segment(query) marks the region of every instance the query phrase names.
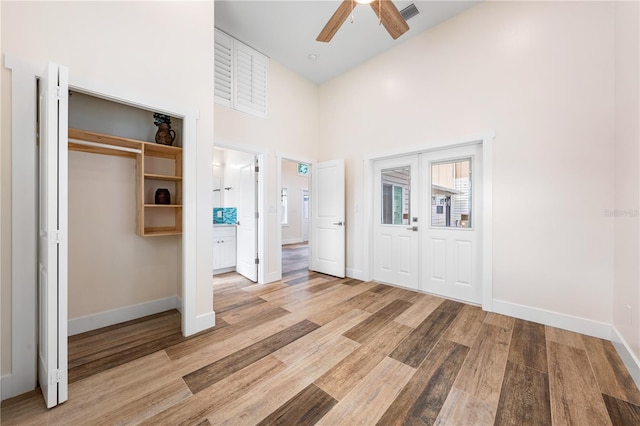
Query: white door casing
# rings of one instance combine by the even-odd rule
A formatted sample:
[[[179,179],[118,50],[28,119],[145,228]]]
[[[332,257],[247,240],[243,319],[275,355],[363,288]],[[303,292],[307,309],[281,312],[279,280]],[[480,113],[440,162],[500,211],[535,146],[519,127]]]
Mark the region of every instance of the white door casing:
[[[373,271],[375,280],[414,289],[419,289],[419,255],[419,232],[423,218],[419,216],[418,192],[414,191],[419,187],[419,164],[417,155],[407,156],[376,161],[375,166],[373,191],[374,203],[374,238]],[[383,219],[383,194],[385,190],[390,190],[390,197],[387,201],[387,207],[393,207],[396,193],[401,194],[404,210],[388,212],[396,217]]]
[[[39,313],[38,380],[47,406],[49,408],[68,400],[67,361],[67,249],[68,167],[67,141],[68,135],[68,72],[66,68],[50,62],[40,80],[39,93],[40,110],[39,123],[40,128],[39,153],[39,240],[38,271]]]
[[[311,179],[311,209],[310,270],[312,270],[341,278],[345,278],[345,177],[344,158],[324,162],[314,163],[312,168]]]
[[[236,268],[237,272],[256,283],[258,276],[258,267],[256,260],[258,255],[257,250],[257,226],[258,222],[257,211],[257,192],[258,188],[256,168],[259,166],[256,157],[252,161],[241,166],[238,187],[238,219],[236,239],[237,249],[237,261]]]
[[[482,145],[477,144],[422,154],[421,166],[424,171],[422,179],[421,204],[425,219],[422,235],[422,251],[425,265],[421,286],[424,291],[472,303],[482,304],[482,282],[483,190]],[[471,160],[471,219],[470,228],[432,226],[431,189],[433,184],[431,170],[432,164],[467,158]]]
[[[304,188],[301,192],[301,223],[302,225],[301,238],[303,242],[307,242],[309,239],[309,215],[310,211],[309,194],[309,190]]]

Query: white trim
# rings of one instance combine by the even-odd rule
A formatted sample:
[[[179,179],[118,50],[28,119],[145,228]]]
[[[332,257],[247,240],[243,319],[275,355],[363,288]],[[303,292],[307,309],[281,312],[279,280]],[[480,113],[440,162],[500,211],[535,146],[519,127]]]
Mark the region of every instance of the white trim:
[[[560,313],[547,310],[494,299],[493,302],[494,312],[505,315],[562,329],[603,339],[610,340],[611,336],[611,325],[606,323],[592,320],[567,314]]]
[[[613,344],[634,381],[637,387],[640,388],[640,361],[630,348],[628,344],[622,335],[615,326],[611,326],[611,340]]]
[[[225,273],[232,272],[236,271],[236,266],[232,266],[230,267],[215,269],[214,269],[212,274],[215,276],[216,275],[222,274]]]
[[[114,309],[80,317],[68,320],[68,335],[70,336],[135,319],[174,309],[178,309],[181,300],[176,296],[174,296],[142,303]]]
[[[214,327],[216,322],[215,319],[215,310],[207,313],[203,314],[197,316],[196,320],[195,329],[195,333]]]
[[[4,400],[18,395],[21,393],[14,392],[13,387],[13,377],[11,373],[9,373],[0,377],[0,400]]]
[[[357,280],[367,281],[364,273],[361,269],[346,268],[346,275],[348,278],[359,279]]]
[[[363,263],[362,279],[369,282],[373,277],[373,224],[373,195],[375,190],[374,175],[375,161],[445,149],[457,148],[470,145],[481,144],[482,148],[483,188],[483,200],[482,204],[483,214],[482,299],[482,308],[486,311],[493,311],[493,245],[492,190],[493,144],[495,137],[495,132],[491,131],[483,134],[471,135],[457,139],[429,142],[367,155],[363,158],[364,184],[364,206],[370,206],[364,209],[363,220],[363,245],[365,252]]]
[[[303,242],[302,238],[291,238],[287,239],[283,239],[281,243],[281,247],[282,246],[290,244],[296,244],[301,243]],[[284,224],[283,226],[285,226]]]
[[[482,299],[482,306],[483,310],[491,312],[493,309],[493,223],[492,209],[493,203],[493,150],[494,134],[485,136],[482,143],[483,175],[482,190],[483,188],[482,213]]]

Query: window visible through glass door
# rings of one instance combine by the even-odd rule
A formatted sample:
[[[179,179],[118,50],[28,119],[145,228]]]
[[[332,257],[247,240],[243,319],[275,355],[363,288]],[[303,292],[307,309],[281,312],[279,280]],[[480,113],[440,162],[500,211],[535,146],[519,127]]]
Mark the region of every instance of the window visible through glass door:
[[[399,168],[385,169],[381,171],[381,189],[382,193],[381,214],[381,224],[398,225],[408,225],[410,216],[410,190],[411,184],[410,167],[401,167]]]
[[[431,163],[431,226],[442,228],[472,228],[472,181],[471,158],[443,162]]]

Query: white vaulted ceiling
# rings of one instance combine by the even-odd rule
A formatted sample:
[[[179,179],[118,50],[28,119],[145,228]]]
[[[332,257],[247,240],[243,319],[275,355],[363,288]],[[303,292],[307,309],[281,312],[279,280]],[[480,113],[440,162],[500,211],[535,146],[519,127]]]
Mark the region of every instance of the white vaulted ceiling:
[[[353,12],[354,22],[346,21],[329,43],[316,42],[316,37],[342,1],[271,1],[215,0],[215,24],[217,28],[272,58],[307,79],[317,84],[323,83],[339,75],[413,36],[430,28],[474,5],[479,1],[415,1],[399,0],[393,2],[400,11],[413,2],[421,13],[408,20],[410,30],[396,40],[392,39],[383,27],[379,25],[374,11],[367,5],[358,5]],[[311,53],[317,55],[317,59],[311,62],[308,58]]]

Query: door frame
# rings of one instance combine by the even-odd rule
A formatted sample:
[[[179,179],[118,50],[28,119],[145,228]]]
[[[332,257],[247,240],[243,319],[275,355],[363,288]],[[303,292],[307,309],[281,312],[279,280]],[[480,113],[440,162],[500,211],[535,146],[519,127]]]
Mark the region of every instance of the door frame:
[[[309,165],[308,188],[310,197],[313,196],[311,189],[311,181],[313,178],[313,164],[317,161],[311,159],[293,155],[289,155],[285,153],[276,153],[276,199],[280,199],[280,192],[282,185],[282,160],[305,163]],[[276,256],[277,272],[276,281],[282,279],[282,228],[281,224],[282,220],[280,209],[278,207],[277,220],[276,244],[278,248]],[[310,210],[309,215],[309,227],[311,227],[313,218]],[[311,235],[310,233],[308,243],[311,248]],[[309,250],[309,256],[312,254]]]
[[[11,124],[11,185],[12,189],[11,202],[11,267],[12,369],[11,374],[2,378],[2,400],[36,389],[37,384],[37,251],[38,247],[37,230],[37,211],[36,116],[36,79],[41,77],[43,65],[5,54],[4,67],[11,70]],[[84,78],[70,70],[69,88],[94,96],[131,106],[163,112],[183,119],[184,145],[183,166],[184,171],[182,257],[182,292],[181,296],[182,334],[187,336],[214,326],[216,317],[213,311],[197,315],[197,302],[198,282],[206,275],[209,280],[212,267],[197,261],[196,253],[211,250],[212,226],[201,229],[204,215],[203,209],[198,209],[197,199],[204,199],[203,193],[211,199],[212,175],[197,167],[201,155],[199,145],[206,149],[206,144],[195,144],[198,111],[184,106],[161,102],[102,82]],[[206,216],[210,224],[211,212],[208,208]],[[209,156],[213,154],[212,145]]]
[[[492,206],[492,155],[495,132],[491,131],[483,134],[466,136],[459,139],[436,141],[364,156],[364,205],[371,208],[364,208],[364,220],[363,245],[365,252],[363,263],[364,280],[371,280],[373,276],[374,229],[373,212],[375,208],[373,192],[375,188],[375,161],[439,150],[443,150],[477,144],[482,146],[482,170],[483,187],[482,210],[483,217],[482,222],[483,237],[482,242],[482,309],[489,312],[493,311],[493,276],[492,272],[493,258],[493,229]]]
[[[257,174],[258,183],[257,188],[257,204],[258,220],[256,234],[257,232],[257,252],[259,260],[257,282],[259,284],[265,284],[267,282],[268,248],[268,238],[265,232],[268,222],[265,212],[269,210],[266,203],[269,201],[265,197],[268,179],[268,168],[266,160],[265,162],[266,151],[259,148],[216,138],[214,141],[214,147],[224,149],[237,151],[253,155],[257,158],[259,170]]]

